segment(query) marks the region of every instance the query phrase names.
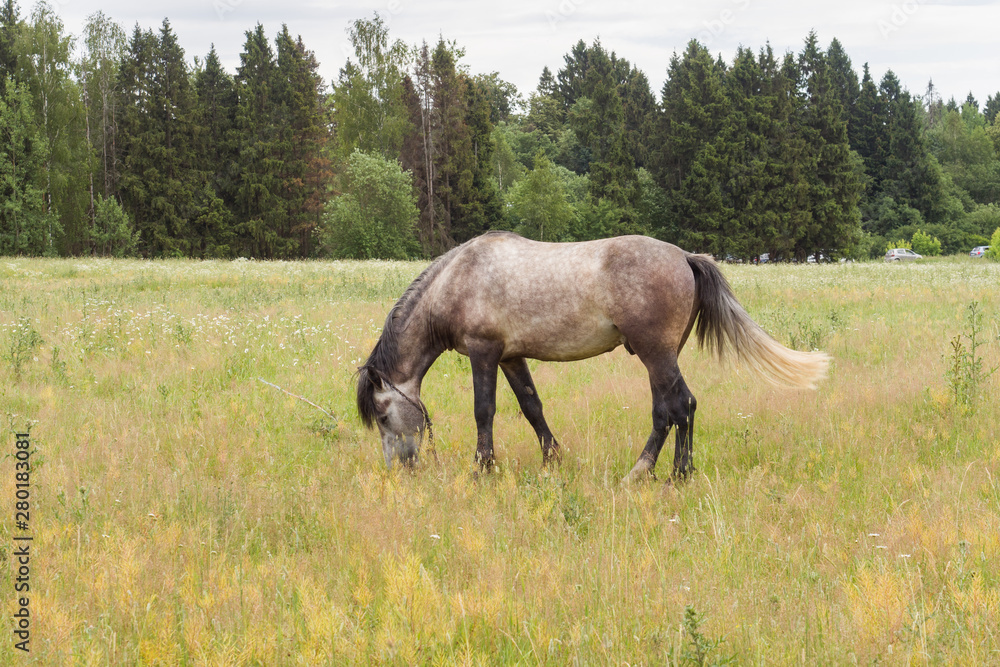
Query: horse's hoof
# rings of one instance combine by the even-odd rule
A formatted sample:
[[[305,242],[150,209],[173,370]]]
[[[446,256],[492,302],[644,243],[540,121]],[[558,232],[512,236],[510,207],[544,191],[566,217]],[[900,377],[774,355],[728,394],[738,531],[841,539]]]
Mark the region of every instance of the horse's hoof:
[[[693,467],[691,467],[685,471],[675,470],[671,476],[665,481],[665,486],[670,487],[678,487],[689,481],[693,476],[696,471]]]
[[[621,483],[624,485],[630,485],[634,483],[643,482],[651,480],[655,481],[656,477],[652,465],[646,459],[640,459],[633,468],[623,479]]]

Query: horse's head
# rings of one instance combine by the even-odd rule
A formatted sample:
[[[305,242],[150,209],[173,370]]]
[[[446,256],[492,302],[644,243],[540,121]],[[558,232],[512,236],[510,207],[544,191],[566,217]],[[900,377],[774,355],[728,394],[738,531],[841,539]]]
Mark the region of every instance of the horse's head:
[[[428,415],[418,396],[411,397],[380,373],[370,368],[362,367],[359,371],[357,400],[360,418],[368,428],[377,427],[380,433],[386,465],[390,468],[397,457],[406,467],[416,464],[425,427],[429,424]]]

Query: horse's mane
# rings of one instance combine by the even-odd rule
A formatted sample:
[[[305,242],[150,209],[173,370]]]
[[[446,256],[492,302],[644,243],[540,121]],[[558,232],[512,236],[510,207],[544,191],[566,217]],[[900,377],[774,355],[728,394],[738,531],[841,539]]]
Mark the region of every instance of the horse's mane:
[[[365,426],[369,428],[373,426],[376,415],[374,396],[377,387],[386,382],[399,364],[398,336],[407,326],[411,315],[434,280],[466,244],[463,244],[452,249],[434,260],[407,288],[388,314],[381,335],[367,359],[357,372],[357,404],[359,415]]]

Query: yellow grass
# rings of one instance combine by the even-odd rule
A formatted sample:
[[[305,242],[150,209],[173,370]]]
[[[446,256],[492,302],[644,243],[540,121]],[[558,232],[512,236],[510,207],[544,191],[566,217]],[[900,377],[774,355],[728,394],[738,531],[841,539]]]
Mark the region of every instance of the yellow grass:
[[[829,376],[815,392],[774,389],[711,360],[690,345],[680,361],[699,406],[695,430],[695,477],[679,489],[656,484],[620,486],[649,433],[649,389],[641,364],[623,350],[575,364],[531,364],[550,424],[568,454],[561,468],[541,469],[538,444],[502,379],[496,423],[498,473],[482,479],[473,475],[472,385],[467,359],[448,353],[430,370],[423,393],[435,423],[438,456],[415,473],[386,473],[376,438],[361,428],[353,406],[352,373],[373,346],[388,308],[423,266],[416,263],[294,263],[0,259],[0,409],[10,429],[32,424],[31,654],[20,656],[6,631],[0,663],[109,665],[572,664],[682,664],[692,645],[683,625],[685,606],[697,609],[704,638],[725,641],[708,653],[708,661],[734,656],[739,664],[991,664],[1000,658],[1000,460],[998,374],[984,382],[975,410],[954,404],[947,381],[951,339],[967,330],[966,306],[977,300],[984,315],[982,358],[987,369],[1000,365],[1000,266],[957,258],[904,266],[881,265],[724,267],[738,297],[753,317],[782,342],[800,349],[822,348],[833,358]],[[14,611],[13,434],[3,439],[0,599],[10,628]],[[9,350],[27,325],[43,338],[16,374]],[[260,377],[326,407],[335,419],[258,381]],[[672,438],[658,465],[662,477],[671,469]]]

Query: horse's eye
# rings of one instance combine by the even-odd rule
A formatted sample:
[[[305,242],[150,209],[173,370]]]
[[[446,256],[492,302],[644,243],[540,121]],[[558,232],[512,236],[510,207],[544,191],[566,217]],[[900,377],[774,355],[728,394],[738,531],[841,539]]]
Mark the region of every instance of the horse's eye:
[[[389,419],[387,415],[382,415],[377,418],[379,423],[383,425],[387,424]]]

